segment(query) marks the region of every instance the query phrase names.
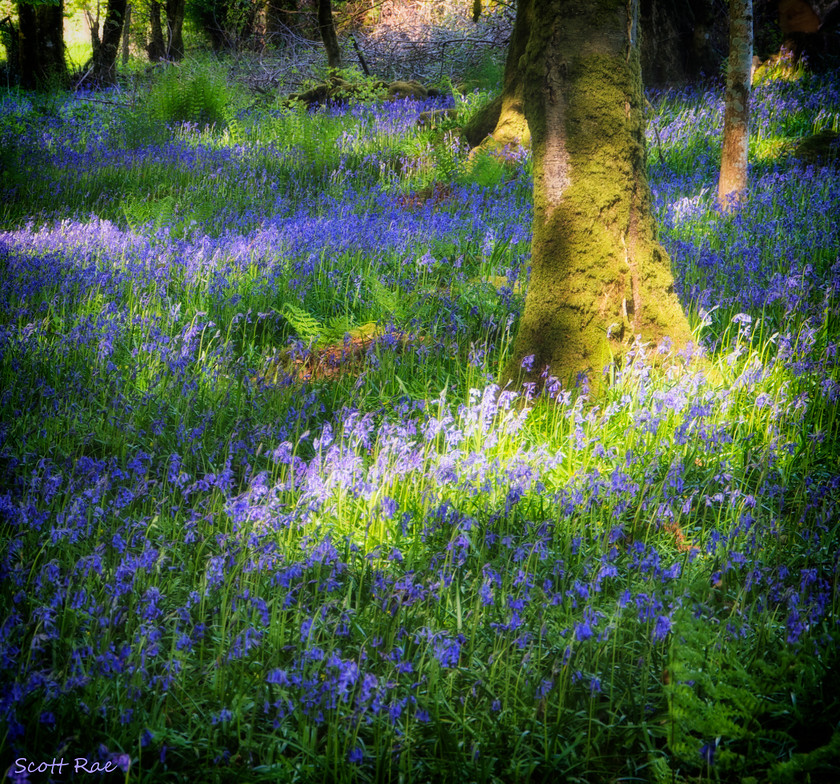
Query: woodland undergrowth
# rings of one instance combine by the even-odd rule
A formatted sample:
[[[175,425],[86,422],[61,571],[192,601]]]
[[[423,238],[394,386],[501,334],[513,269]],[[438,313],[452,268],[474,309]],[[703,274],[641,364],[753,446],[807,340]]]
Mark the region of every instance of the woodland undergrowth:
[[[456,127],[487,95],[450,91],[445,100],[350,103],[310,110],[277,101],[253,102],[222,70],[186,62],[175,76],[156,76],[137,100],[124,92],[0,96],[0,607],[0,766],[15,782],[90,779],[83,774],[25,773],[28,764],[75,757],[119,766],[126,781],[829,782],[839,778],[838,620],[840,231],[837,158],[803,162],[793,154],[801,138],[839,124],[840,84],[835,77],[768,78],[756,88],[749,194],[741,210],[722,215],[713,204],[723,95],[697,88],[651,93],[650,170],[656,213],[696,341],[688,350],[638,345],[600,400],[550,381],[539,396],[496,387],[528,288],[531,171],[528,153],[469,157]]]

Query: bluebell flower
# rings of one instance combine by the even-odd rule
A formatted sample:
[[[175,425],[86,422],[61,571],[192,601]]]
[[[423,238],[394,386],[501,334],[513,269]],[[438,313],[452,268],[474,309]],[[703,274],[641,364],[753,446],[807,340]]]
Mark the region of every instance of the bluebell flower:
[[[700,755],[704,764],[710,767],[714,765],[714,759],[716,748],[716,743],[705,743],[700,750]]]
[[[230,710],[225,708],[221,710],[218,714],[211,714],[211,724],[214,725],[222,723],[226,723],[232,720],[233,714]]]
[[[575,636],[578,641],[585,641],[593,636],[593,631],[587,619],[575,625]]]
[[[672,625],[671,619],[667,616],[659,615],[657,618],[652,631],[652,638],[654,642],[662,641],[668,634],[671,631]]]

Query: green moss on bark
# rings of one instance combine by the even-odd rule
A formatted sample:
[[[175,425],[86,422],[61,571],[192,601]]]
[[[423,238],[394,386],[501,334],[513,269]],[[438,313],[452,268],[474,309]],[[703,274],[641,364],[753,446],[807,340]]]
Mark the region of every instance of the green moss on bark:
[[[529,146],[531,141],[529,128],[524,109],[524,90],[522,64],[528,40],[532,11],[527,3],[522,3],[518,10],[506,61],[502,94],[480,109],[463,129],[464,136],[472,148],[482,146],[491,150],[497,150],[506,146]]]

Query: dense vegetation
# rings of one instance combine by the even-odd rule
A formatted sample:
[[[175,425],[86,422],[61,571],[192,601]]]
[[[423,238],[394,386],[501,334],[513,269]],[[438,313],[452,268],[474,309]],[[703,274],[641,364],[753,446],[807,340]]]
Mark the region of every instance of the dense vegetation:
[[[311,112],[277,103],[250,105],[216,68],[186,65],[157,79],[131,103],[125,93],[34,96],[7,91],[0,102],[2,169],[0,220],[0,604],[0,763],[16,781],[47,781],[48,774],[16,775],[15,759],[114,761],[131,781],[713,781],[830,782],[840,778],[838,586],[840,329],[840,186],[835,159],[791,155],[800,138],[840,125],[838,78],[768,78],[756,89],[750,196],[742,210],[724,216],[713,207],[722,110],[721,90],[672,90],[651,95],[651,174],[658,218],[698,344],[661,362],[668,347],[639,346],[601,400],[550,383],[539,398],[495,387],[529,279],[530,177],[528,156],[468,158],[449,116],[418,124],[419,113],[455,103],[464,116],[483,99],[476,94],[426,102],[354,103]]]

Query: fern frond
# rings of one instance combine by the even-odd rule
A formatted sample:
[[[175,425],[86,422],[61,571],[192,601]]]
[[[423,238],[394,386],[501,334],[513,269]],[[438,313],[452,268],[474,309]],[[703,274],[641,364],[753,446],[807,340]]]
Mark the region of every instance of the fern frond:
[[[315,342],[325,332],[323,324],[305,310],[297,306],[287,302],[282,307],[279,312],[289,323],[293,328],[299,337],[309,342]]]
[[[404,317],[405,314],[401,299],[398,294],[385,286],[375,275],[369,274],[366,278],[366,282],[378,309],[383,313],[394,320],[398,320]]]

